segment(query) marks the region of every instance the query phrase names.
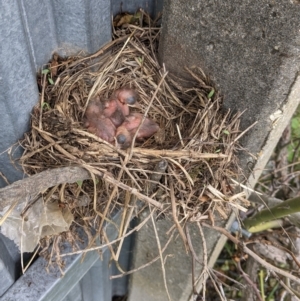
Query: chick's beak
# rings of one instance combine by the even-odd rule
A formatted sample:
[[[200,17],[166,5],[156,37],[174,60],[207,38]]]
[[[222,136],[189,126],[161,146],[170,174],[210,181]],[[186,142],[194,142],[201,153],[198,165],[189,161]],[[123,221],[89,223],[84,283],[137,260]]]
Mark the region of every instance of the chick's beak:
[[[133,104],[128,104],[128,107],[136,108],[140,110],[142,110],[142,105],[141,107],[140,103],[136,102]]]
[[[136,103],[138,99],[138,95],[136,91],[133,89],[126,88],[123,88],[116,90],[115,94],[119,101],[124,104],[132,105]]]

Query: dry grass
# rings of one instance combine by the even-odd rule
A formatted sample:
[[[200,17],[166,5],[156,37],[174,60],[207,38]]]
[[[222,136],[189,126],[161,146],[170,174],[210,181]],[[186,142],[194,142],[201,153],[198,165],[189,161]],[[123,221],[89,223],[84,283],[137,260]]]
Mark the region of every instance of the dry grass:
[[[187,239],[183,228],[188,220],[212,214],[217,210],[225,219],[232,206],[238,206],[243,196],[235,198],[229,182],[229,178],[237,178],[238,167],[235,150],[239,134],[239,115],[221,112],[222,99],[218,92],[211,93],[215,89],[209,79],[200,69],[184,70],[192,79],[190,87],[185,88],[169,76],[164,68],[158,63],[157,53],[160,29],[151,23],[146,27],[129,25],[122,29],[115,29],[113,41],[93,55],[84,57],[79,56],[62,59],[55,55],[49,66],[50,72],[41,74],[38,80],[42,98],[32,113],[32,128],[22,143],[25,151],[20,161],[26,173],[32,175],[47,169],[73,165],[84,167],[92,173],[92,179],[70,184],[59,185],[44,193],[44,200],[58,199],[62,207],[69,206],[76,218],[76,223],[89,233],[89,229],[96,229],[100,234],[105,221],[110,223],[112,209],[125,208],[121,225],[117,225],[120,238],[126,231],[128,220],[148,202],[173,218],[175,224],[185,243]],[[125,85],[133,87],[139,92],[141,111],[159,124],[160,131],[141,145],[136,145],[127,151],[121,150],[86,131],[83,124],[85,110],[91,98],[98,94],[104,99],[109,97],[113,91]],[[85,204],[79,202],[84,197],[88,200]],[[53,80],[55,84],[49,84],[49,77]],[[90,243],[95,239],[90,235]],[[42,245],[47,246],[49,239]]]

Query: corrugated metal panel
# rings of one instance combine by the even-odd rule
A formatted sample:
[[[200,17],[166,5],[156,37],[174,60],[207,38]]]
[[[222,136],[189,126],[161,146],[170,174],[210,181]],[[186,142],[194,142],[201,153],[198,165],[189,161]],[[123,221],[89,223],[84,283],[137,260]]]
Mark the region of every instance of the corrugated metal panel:
[[[38,102],[38,91],[36,83],[36,73],[50,58],[54,51],[62,55],[71,55],[76,53],[80,50],[90,53],[94,52],[111,39],[111,13],[115,14],[121,10],[134,12],[141,7],[152,14],[156,11],[162,9],[162,1],[141,0],[131,1],[85,0],[34,0],[30,1],[20,0],[0,1],[0,132],[0,171],[5,175],[9,182],[13,182],[22,178],[23,174],[12,166],[7,150],[22,137],[23,133],[28,130],[30,116],[33,106]],[[27,274],[19,279],[0,300],[55,300],[46,295],[42,296],[41,291],[63,292],[65,300],[109,300],[112,294],[125,294],[126,279],[115,281],[116,285],[111,289],[108,278],[109,270],[107,263],[99,261],[97,255],[93,254],[79,268],[84,270],[85,277],[79,277],[77,272],[79,258],[75,256],[68,259],[69,268],[73,276],[59,279],[54,275],[46,273],[44,268],[45,262],[39,258],[31,267]],[[0,236],[0,296],[10,287],[19,275],[19,264],[20,258],[13,244]],[[22,151],[21,147],[13,149],[12,157],[19,157]],[[6,183],[0,176],[0,187],[4,187]],[[97,298],[105,291],[109,291],[108,295],[103,294],[103,299]],[[124,259],[128,263],[128,250]],[[98,279],[98,283],[94,283],[94,279]],[[101,265],[101,275],[98,273]]]
[[[22,173],[16,171],[11,165],[8,156],[5,152],[12,144],[17,142],[28,128],[31,110],[38,100],[38,92],[36,82],[36,71],[49,60],[53,52],[56,51],[63,55],[75,54],[80,50],[91,53],[97,50],[111,38],[111,19],[110,14],[111,8],[110,1],[98,1],[94,0],[86,1],[72,1],[48,0],[15,1],[0,1],[0,70],[1,74],[0,81],[0,155],[0,171],[12,182],[22,178]],[[5,182],[0,178],[0,187],[5,186]],[[20,156],[20,149],[15,155]]]

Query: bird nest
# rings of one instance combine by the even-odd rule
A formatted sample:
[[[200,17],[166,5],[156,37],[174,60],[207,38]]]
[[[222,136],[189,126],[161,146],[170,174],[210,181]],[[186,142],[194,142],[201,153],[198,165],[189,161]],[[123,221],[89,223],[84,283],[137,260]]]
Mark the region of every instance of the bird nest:
[[[187,221],[218,211],[225,219],[233,206],[237,207],[241,199],[234,195],[230,180],[237,177],[238,167],[235,149],[240,136],[239,125],[239,114],[234,115],[221,110],[222,98],[206,75],[198,68],[182,70],[192,79],[187,88],[168,74],[166,69],[158,61],[157,56],[160,28],[155,26],[150,19],[146,27],[128,24],[114,29],[113,40],[93,55],[87,56],[80,55],[63,59],[55,54],[47,68],[42,71],[37,80],[41,94],[40,101],[33,111],[30,131],[22,142],[25,151],[20,161],[26,173],[32,175],[42,171],[61,167],[78,166],[90,172],[90,178],[68,184],[62,183],[44,192],[48,200],[57,199],[61,208],[68,207],[73,214],[77,225],[101,231],[105,223],[114,223],[111,219],[112,210],[121,208],[130,213],[126,215],[128,219],[150,205],[174,219],[176,226],[184,237],[182,227]],[[138,94],[139,108],[132,108],[160,125],[157,133],[141,142],[136,141],[127,149],[120,149],[116,143],[110,143],[87,131],[84,122],[85,111],[90,101],[97,95],[102,99],[109,99],[113,92],[125,86],[135,89]],[[123,224],[121,233],[125,233],[126,223],[123,219]]]

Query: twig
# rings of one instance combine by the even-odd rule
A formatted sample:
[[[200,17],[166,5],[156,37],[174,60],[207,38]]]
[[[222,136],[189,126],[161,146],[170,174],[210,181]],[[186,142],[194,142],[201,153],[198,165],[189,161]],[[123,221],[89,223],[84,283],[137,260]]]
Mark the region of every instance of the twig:
[[[245,285],[242,284],[236,280],[230,277],[225,274],[213,269],[210,269],[210,273],[216,274],[220,275],[220,276],[225,278],[229,280],[239,286],[243,289],[245,288]],[[215,277],[217,277],[216,275]]]
[[[86,165],[86,169],[90,171],[90,174],[93,181],[94,193],[93,205],[93,209],[96,213],[98,215],[102,218],[102,223],[103,223],[105,219],[108,222],[114,225],[118,231],[118,225],[114,222],[106,217],[106,212],[103,213],[98,210],[97,207],[97,184],[95,176],[92,170],[87,166]],[[98,228],[102,229],[102,225]],[[91,244],[93,242],[90,242],[90,246]]]
[[[38,128],[33,125],[32,128],[36,129],[44,139],[50,143],[52,143],[57,151],[58,151],[62,154],[66,156],[67,158],[73,162],[78,162],[78,158],[74,156],[68,152],[62,147],[58,144],[50,137],[49,133],[46,132]]]
[[[46,80],[47,74],[44,74],[43,78],[42,89],[40,103],[40,107],[39,124],[39,129],[42,130],[42,122],[43,108],[44,100],[45,90]]]
[[[197,255],[198,254],[196,254],[192,244],[189,232],[189,230],[188,223],[185,228],[186,232],[187,242],[190,250],[192,254],[192,279],[193,293],[198,295],[195,283],[195,262],[196,260],[202,265],[201,261],[200,263]]]
[[[178,222],[176,206],[176,201],[174,192],[174,188],[172,176],[170,176],[169,179],[170,191],[170,195],[172,210],[172,216],[180,235],[181,236],[185,246],[186,252],[187,254],[188,252],[188,244],[186,236],[179,222]]]
[[[176,127],[180,141],[183,148],[184,148],[184,144],[180,130],[180,129],[177,123],[176,122]]]
[[[42,199],[41,194],[44,192],[42,192],[38,195],[35,198],[29,202],[27,202],[26,206],[25,206],[20,214],[21,217],[23,218],[28,210],[37,202],[39,201],[43,201],[43,197]]]
[[[158,208],[161,209],[163,208],[163,205],[149,197],[148,197],[143,194],[139,192],[134,188],[130,187],[127,185],[123,183],[116,180],[107,174],[92,167],[85,164],[82,166],[84,167],[91,171],[95,174],[99,175],[101,177],[109,183],[115,185],[113,186],[117,186],[122,189],[128,191],[132,194],[133,194],[139,199],[145,201]]]
[[[263,301],[263,300],[257,287],[255,284],[250,278],[243,270],[239,261],[237,265],[239,270],[243,277],[250,286],[254,291],[258,299],[256,300],[262,301]]]
[[[218,278],[212,273],[210,272],[212,271],[208,270],[209,274],[209,276],[215,288],[215,289],[217,292],[222,301],[227,301],[227,299],[225,298],[223,289],[221,285],[220,284],[218,288],[218,286],[216,282],[216,281],[220,282]],[[216,280],[213,278],[216,277]]]
[[[163,205],[149,197],[146,196],[135,189],[123,183],[119,182],[110,176],[98,170],[87,165],[83,165],[83,167],[78,166],[58,168],[44,171],[40,173],[16,182],[10,185],[0,189],[0,211],[2,211],[5,207],[9,205],[14,201],[16,201],[20,204],[25,202],[27,196],[31,196],[33,200],[37,194],[49,188],[64,183],[72,183],[88,179],[91,179],[91,175],[88,170],[98,175],[111,184],[116,185],[120,188],[128,191],[133,194],[139,199],[147,202],[162,210]]]
[[[121,237],[114,240],[108,243],[100,245],[100,246],[93,247],[88,249],[80,250],[63,254],[60,255],[60,257],[64,257],[76,254],[84,254],[88,252],[102,249],[114,244],[117,242],[121,241],[121,240],[130,235],[136,231],[138,231],[147,223],[151,216],[149,215],[146,219],[137,226],[133,228],[133,229],[129,231]]]
[[[118,189],[118,186],[116,185],[114,185],[114,187],[111,193],[107,202],[106,203],[105,208],[103,214],[103,216],[106,216],[110,207],[112,201],[115,196],[116,193]],[[124,168],[122,168],[119,172],[117,180],[119,183],[120,181],[124,171]],[[102,228],[104,222],[104,218],[103,217],[100,223],[99,228],[99,229],[103,229]],[[123,166],[127,166],[126,165],[128,161],[128,156],[125,157],[125,161],[123,165]]]
[[[20,253],[22,254],[21,257],[21,266],[23,274],[24,274],[24,258],[23,241],[25,235],[26,237],[26,231],[24,231],[24,228],[25,216],[22,216],[21,229],[20,234],[21,232],[20,243]],[[29,199],[30,198],[26,198],[25,208],[26,206],[27,208],[27,206]]]
[[[30,195],[32,200],[42,191],[62,183],[72,183],[83,180],[90,179],[91,177],[88,171],[82,167],[76,166],[69,167],[65,167],[47,170],[24,179],[13,183],[12,184],[0,189],[0,212],[7,206],[17,201],[19,205],[26,202],[26,198]]]
[[[161,258],[159,254],[158,256],[157,256],[149,262],[137,268],[121,274],[112,276],[111,275],[110,279],[114,279],[123,277],[124,276],[129,275],[136,272],[149,266],[155,262],[159,259]],[[174,235],[174,230],[171,234],[171,235],[165,245],[161,250],[161,251],[163,254],[172,240]]]
[[[296,292],[291,288],[283,281],[278,277],[278,275],[272,271],[271,272],[272,274],[277,280],[286,290],[287,292],[291,294],[291,296],[296,298],[296,300],[300,301],[300,296],[298,292]]]
[[[208,260],[207,250],[206,241],[204,235],[203,230],[201,226],[200,222],[197,222],[197,226],[198,226],[202,242],[203,250],[203,268],[206,273],[208,270],[208,266],[207,264]],[[203,300],[205,300],[206,286],[206,282],[204,282],[202,291],[203,295]]]
[[[138,148],[134,148],[133,151],[134,155],[139,155],[150,156],[166,158],[178,158],[187,159],[191,161],[194,159],[212,159],[214,158],[219,159],[228,158],[228,155],[223,154],[219,153],[205,153],[197,152],[190,150],[160,150],[150,149]]]
[[[36,248],[35,252],[34,253],[31,257],[29,261],[27,263],[24,269],[23,263],[22,265],[22,273],[25,274],[25,273],[30,266],[32,262],[35,258],[40,248],[39,244]],[[23,257],[23,254],[20,256]],[[23,258],[22,261],[23,262]]]
[[[244,135],[253,127],[259,122],[257,121],[256,121],[240,134],[231,142],[231,145],[238,141],[243,135]]]
[[[8,209],[3,215],[0,220],[0,226],[2,225],[9,216],[18,203],[18,201],[15,201]]]
[[[3,179],[7,185],[10,185],[10,183],[4,174],[0,171],[0,175]],[[1,156],[1,152],[0,154]]]
[[[244,243],[241,242],[224,229],[216,226],[212,226],[205,223],[202,223],[203,226],[216,230],[224,235],[233,242],[241,247],[243,251],[244,252],[252,257],[262,265],[266,268],[277,273],[294,281],[300,284],[300,279],[289,273],[285,271],[270,264],[264,260],[247,247]]]
[[[272,245],[274,247],[279,249],[290,254],[290,255],[293,259],[296,265],[300,268],[300,263],[297,259],[295,255],[292,251],[288,249],[283,246],[279,245],[278,243],[272,242],[265,240],[260,240],[256,241],[256,240],[254,241],[250,241],[246,244],[255,243],[259,244]]]
[[[131,201],[135,202],[134,201],[133,199],[136,197],[132,196],[128,198],[129,200],[129,203],[128,200],[127,202],[125,199],[125,206],[120,227],[120,231],[119,232],[118,237],[122,237],[126,232],[129,226],[130,222],[132,218],[133,212],[135,208],[134,206],[131,206],[128,214],[128,206]],[[118,260],[123,244],[124,240],[125,239],[121,240],[118,246],[117,253],[116,251],[116,256],[117,260]],[[124,223],[125,220],[125,225]],[[126,217],[126,221],[125,219]]]
[[[166,272],[165,270],[163,257],[162,252],[161,246],[158,233],[156,227],[153,217],[153,214],[151,214],[151,218],[156,239],[159,253],[160,258],[161,262],[162,271],[163,275],[164,284],[169,301],[171,301],[171,299],[168,288],[166,278]]]
[[[118,154],[123,156],[124,157],[126,156],[126,152],[117,148],[111,144],[97,136],[93,134],[83,130],[74,128],[73,127],[72,131],[74,134],[88,137],[92,138],[96,141],[100,142],[104,144],[108,147],[113,151],[117,153]],[[113,154],[113,152],[112,151],[112,156]]]
[[[145,120],[147,116],[149,110],[158,92],[161,85],[164,81],[165,77],[167,76],[168,72],[164,72],[164,73],[161,78],[154,93],[153,94],[146,110],[144,113],[143,118],[134,135],[132,141],[130,150],[129,159],[132,157],[135,141],[139,131]]]
[[[107,51],[113,46],[121,43],[129,37],[131,35],[126,35],[124,36],[123,36],[110,42],[103,47],[99,50],[93,54],[89,56],[81,58],[82,59],[77,60],[69,66],[69,70],[70,69],[75,66],[82,62],[89,61],[90,61],[93,59],[98,57],[103,54]],[[59,75],[61,76],[63,73],[63,72]]]
[[[118,257],[115,252],[112,245],[109,244],[108,247],[109,250],[114,261],[116,265],[116,266],[121,273],[125,273],[121,266],[120,265],[118,261]],[[103,231],[103,237],[106,243],[109,243],[108,235],[107,237],[106,231]]]

